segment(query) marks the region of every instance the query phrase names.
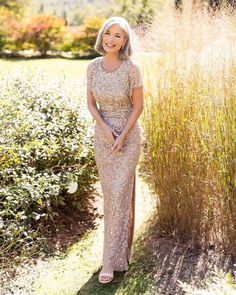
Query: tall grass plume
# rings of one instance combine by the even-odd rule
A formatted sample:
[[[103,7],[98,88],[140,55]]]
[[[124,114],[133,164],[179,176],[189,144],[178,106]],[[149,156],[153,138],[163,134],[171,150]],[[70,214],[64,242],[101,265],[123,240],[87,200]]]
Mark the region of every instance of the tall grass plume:
[[[159,227],[165,232],[193,245],[213,245],[229,249],[235,255],[236,253],[236,81],[236,21],[234,17],[222,11],[216,15],[212,15],[205,9],[194,11],[188,8],[181,14],[171,10],[164,9],[161,13],[156,14],[155,19],[150,29],[142,39],[142,47],[144,51],[140,55],[146,67],[143,67],[145,79],[145,109],[142,118],[146,141],[146,156],[143,160],[143,169],[148,173],[158,198],[157,215]]]

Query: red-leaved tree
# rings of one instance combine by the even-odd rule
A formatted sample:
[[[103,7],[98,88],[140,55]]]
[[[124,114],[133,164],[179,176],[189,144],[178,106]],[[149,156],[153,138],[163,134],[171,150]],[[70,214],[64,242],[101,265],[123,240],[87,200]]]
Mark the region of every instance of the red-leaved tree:
[[[26,24],[24,35],[25,41],[26,42],[31,45],[32,49],[39,50],[42,56],[46,56],[48,50],[52,50],[57,48],[58,44],[62,41],[65,34],[66,29],[64,19],[60,18],[50,15],[39,15],[32,18],[28,24]]]

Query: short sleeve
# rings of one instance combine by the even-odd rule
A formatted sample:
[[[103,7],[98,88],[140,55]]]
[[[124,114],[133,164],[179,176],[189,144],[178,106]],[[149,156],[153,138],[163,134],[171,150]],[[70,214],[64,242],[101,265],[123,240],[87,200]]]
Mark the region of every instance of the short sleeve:
[[[92,85],[93,77],[94,67],[94,63],[93,61],[89,63],[87,67],[87,71],[86,76],[84,83],[86,85],[89,92],[92,93],[92,87],[93,89]]]
[[[132,96],[133,90],[135,88],[143,87],[143,81],[141,71],[139,65],[135,63],[132,63],[130,70],[130,96]]]
[[[93,92],[93,83],[94,75],[96,72],[97,59],[96,58],[92,60],[88,63],[86,75],[84,76],[84,80],[83,85],[87,87],[87,91],[92,94]]]

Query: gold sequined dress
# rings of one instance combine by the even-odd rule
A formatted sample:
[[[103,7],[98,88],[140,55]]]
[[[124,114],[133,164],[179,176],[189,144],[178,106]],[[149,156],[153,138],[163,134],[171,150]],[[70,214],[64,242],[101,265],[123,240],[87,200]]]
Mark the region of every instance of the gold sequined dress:
[[[104,229],[103,252],[103,265],[112,264],[114,271],[123,271],[128,270],[128,264],[130,259],[134,230],[135,188],[135,171],[139,158],[141,150],[142,130],[140,124],[137,120],[134,126],[129,132],[120,151],[114,153],[111,149],[112,145],[105,136],[100,126],[96,122],[94,128],[94,153],[102,190],[104,201]],[[117,69],[111,72],[106,71],[101,64],[102,57],[97,57],[90,62],[87,69],[87,87],[95,99],[99,106],[99,111],[104,121],[110,126],[120,135],[132,111],[132,93],[134,87],[143,87],[141,72],[139,66],[131,59],[124,60]]]

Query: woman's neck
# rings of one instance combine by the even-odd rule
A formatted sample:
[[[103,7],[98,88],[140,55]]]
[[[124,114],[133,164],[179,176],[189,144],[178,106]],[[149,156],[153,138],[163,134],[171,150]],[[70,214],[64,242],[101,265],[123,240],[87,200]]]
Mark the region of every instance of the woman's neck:
[[[110,62],[115,62],[120,61],[118,55],[119,54],[110,53],[106,53],[103,58],[104,58],[105,61]]]

